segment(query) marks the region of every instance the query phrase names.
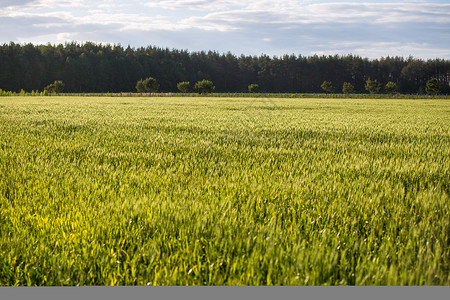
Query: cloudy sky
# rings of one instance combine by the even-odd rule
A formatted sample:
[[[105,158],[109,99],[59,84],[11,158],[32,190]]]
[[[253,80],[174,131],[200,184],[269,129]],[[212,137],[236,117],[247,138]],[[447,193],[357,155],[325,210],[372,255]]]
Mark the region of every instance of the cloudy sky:
[[[354,1],[324,0],[318,1],[296,0],[158,0],[149,1],[131,0],[95,1],[91,0],[0,0],[0,43],[16,42],[20,43],[55,44],[73,41],[80,42],[90,41],[136,47],[151,45],[192,51],[211,50],[223,53],[254,55],[267,54],[271,56],[289,54],[308,56],[315,54],[355,54],[371,58],[396,55],[423,58],[450,58],[450,1],[412,1]]]

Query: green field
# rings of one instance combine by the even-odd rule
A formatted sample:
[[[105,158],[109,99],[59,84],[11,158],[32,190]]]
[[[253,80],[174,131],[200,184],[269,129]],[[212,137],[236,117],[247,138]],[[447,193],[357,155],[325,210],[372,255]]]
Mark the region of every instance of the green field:
[[[336,99],[162,98],[0,97],[0,285],[370,285],[450,285],[450,100]]]

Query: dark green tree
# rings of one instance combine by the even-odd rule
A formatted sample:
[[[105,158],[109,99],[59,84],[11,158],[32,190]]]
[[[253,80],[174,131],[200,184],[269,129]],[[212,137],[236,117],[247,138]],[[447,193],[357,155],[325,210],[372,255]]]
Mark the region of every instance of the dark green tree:
[[[331,82],[329,81],[324,81],[321,86],[321,88],[326,92],[324,93],[329,93],[333,92],[333,88],[334,89]]]
[[[435,78],[429,79],[426,85],[426,90],[427,94],[439,94],[441,90],[441,85],[439,81]]]
[[[63,91],[64,87],[64,83],[63,82],[59,80],[60,81],[56,80],[58,81],[54,81],[54,83],[48,85],[43,89],[45,90],[49,93],[54,93],[59,94]]]
[[[397,84],[391,81],[387,83],[385,87],[385,92],[388,94],[396,94],[398,91]]]
[[[389,57],[378,59],[370,59],[352,55],[342,56],[320,56],[316,55],[308,57],[291,55],[279,57],[271,57],[267,55],[237,57],[231,53],[221,54],[211,51],[190,53],[185,50],[172,50],[152,46],[139,48],[123,47],[119,45],[87,43],[81,44],[73,42],[64,45],[0,44],[0,86],[3,90],[16,92],[40,89],[57,79],[63,78],[65,86],[63,91],[74,92],[91,92],[102,91],[117,92],[134,90],[139,79],[150,77],[158,78],[159,90],[177,90],[177,83],[187,81],[194,83],[205,78],[211,80],[216,87],[215,91],[226,92],[248,90],[248,85],[257,83],[261,90],[269,92],[322,92],[321,84],[325,81],[331,81],[335,87],[343,87],[343,82],[351,82],[356,91],[364,91],[367,77],[383,83],[391,81],[397,83],[398,92],[409,93],[425,92],[427,81],[431,78],[436,78],[441,84],[439,93],[450,93],[450,87],[447,83],[450,66],[450,59],[437,59],[423,60],[410,57]]]
[[[137,91],[140,92],[155,92],[159,89],[159,85],[156,80],[152,77],[150,77],[143,80],[142,79],[137,82],[136,87]]]
[[[378,92],[381,88],[381,84],[376,80],[371,80],[370,78],[366,81],[365,88],[368,92],[369,91],[370,94],[374,94]]]
[[[215,89],[214,83],[208,80],[204,79],[205,80],[199,81],[194,85],[194,89],[200,93],[203,94],[208,93],[212,93]]]
[[[138,81],[136,85],[136,90],[141,93],[145,92],[144,83],[143,85],[143,81],[142,79]]]
[[[259,90],[259,85],[257,84],[250,84],[248,87],[249,92],[253,93],[257,93]]]
[[[189,92],[190,87],[190,83],[189,81],[185,81],[183,82],[179,82],[177,85],[178,90],[182,92],[182,93],[186,93]]]
[[[352,84],[348,82],[344,82],[343,85],[343,86],[342,90],[344,94],[349,94],[354,93],[355,90],[353,85]]]

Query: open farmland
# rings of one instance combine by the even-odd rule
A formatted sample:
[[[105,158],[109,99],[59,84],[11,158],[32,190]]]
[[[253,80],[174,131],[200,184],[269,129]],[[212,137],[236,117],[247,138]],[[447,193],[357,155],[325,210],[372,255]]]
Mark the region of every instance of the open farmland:
[[[0,97],[0,285],[450,285],[450,100],[206,98]]]

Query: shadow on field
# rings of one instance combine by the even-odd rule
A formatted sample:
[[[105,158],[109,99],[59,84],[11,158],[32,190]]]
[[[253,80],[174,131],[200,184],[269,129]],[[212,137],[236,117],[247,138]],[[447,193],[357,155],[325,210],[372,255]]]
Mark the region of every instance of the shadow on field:
[[[252,98],[245,106],[240,109],[232,109],[237,110],[244,112],[238,115],[233,115],[231,119],[233,124],[237,127],[241,126],[245,128],[252,129],[258,129],[258,125],[260,126],[265,123],[265,119],[269,119],[271,117],[263,112],[267,111],[274,111],[280,109],[280,108],[272,99],[268,98]]]

